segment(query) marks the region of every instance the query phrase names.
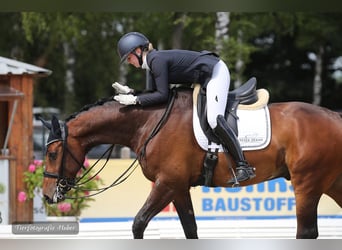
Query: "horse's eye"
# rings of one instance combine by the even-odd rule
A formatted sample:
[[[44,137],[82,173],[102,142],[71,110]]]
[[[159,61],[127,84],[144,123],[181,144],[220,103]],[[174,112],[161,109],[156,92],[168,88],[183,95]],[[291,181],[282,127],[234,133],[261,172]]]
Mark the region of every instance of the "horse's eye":
[[[52,160],[56,160],[57,158],[57,152],[49,152],[48,155],[49,159]]]

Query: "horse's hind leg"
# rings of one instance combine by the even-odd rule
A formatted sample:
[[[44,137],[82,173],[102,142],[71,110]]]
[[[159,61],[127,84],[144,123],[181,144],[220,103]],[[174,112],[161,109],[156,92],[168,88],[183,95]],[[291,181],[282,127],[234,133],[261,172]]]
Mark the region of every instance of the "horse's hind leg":
[[[197,228],[191,197],[188,189],[187,191],[181,193],[176,196],[173,202],[175,206],[182,225],[185,235],[187,239],[197,239],[198,237],[197,232]]]
[[[158,180],[157,180],[143,206],[139,211],[134,220],[132,229],[134,238],[137,239],[142,239],[146,228],[151,219],[156,215],[167,205],[173,200],[174,196],[174,190]]]
[[[321,194],[306,194],[304,195],[296,194],[297,223],[297,238],[318,238],[317,214],[317,209]],[[332,198],[342,208],[342,174],[341,173],[328,190],[323,192]]]
[[[296,239],[314,239],[318,237],[317,213],[317,208],[321,195],[312,195],[295,193],[296,200],[296,204],[297,224],[297,232]]]

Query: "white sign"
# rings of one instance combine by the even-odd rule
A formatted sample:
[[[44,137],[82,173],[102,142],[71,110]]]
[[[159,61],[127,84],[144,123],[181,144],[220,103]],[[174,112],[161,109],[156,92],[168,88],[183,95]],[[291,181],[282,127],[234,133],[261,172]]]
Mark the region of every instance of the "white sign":
[[[34,193],[35,193],[34,199],[33,202],[33,219],[35,222],[39,222],[46,221],[46,217],[45,208],[42,198],[43,197],[42,192],[42,190],[40,190],[36,189]]]
[[[0,225],[4,225],[9,223],[9,161],[6,159],[1,159],[0,162]]]

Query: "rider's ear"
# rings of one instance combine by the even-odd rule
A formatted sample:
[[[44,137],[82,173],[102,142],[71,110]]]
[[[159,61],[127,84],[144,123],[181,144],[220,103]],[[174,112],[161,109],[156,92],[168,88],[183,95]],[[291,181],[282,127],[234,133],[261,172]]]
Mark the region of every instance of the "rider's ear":
[[[54,115],[53,114],[51,122],[52,128],[51,132],[57,137],[61,137],[62,136],[61,131],[61,130],[58,118]]]
[[[142,55],[142,51],[143,52],[141,48],[140,49],[139,47],[135,49],[135,53],[139,54],[137,55]]]

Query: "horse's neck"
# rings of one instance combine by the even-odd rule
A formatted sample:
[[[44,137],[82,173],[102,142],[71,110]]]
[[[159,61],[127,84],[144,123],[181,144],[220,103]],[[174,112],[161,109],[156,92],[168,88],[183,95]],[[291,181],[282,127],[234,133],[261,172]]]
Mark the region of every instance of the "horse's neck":
[[[87,111],[82,112],[68,122],[69,134],[69,138],[73,138],[82,147],[88,149],[100,144],[118,144],[127,146],[134,150],[140,148],[159,121],[165,111],[165,105],[161,105],[157,107],[143,108],[136,106],[125,107],[115,102],[110,102],[103,105],[91,108]],[[173,110],[181,115],[184,111],[184,109],[192,109],[192,95],[188,92],[179,92],[174,105]]]
[[[117,103],[113,103],[110,105],[105,105],[93,108],[87,111],[82,112],[73,119],[68,122],[69,133],[69,137],[75,139],[82,147],[89,148],[101,144],[119,144],[131,147],[132,140],[138,136],[138,128],[144,125],[148,116],[144,115],[140,115],[140,111],[136,109],[128,107],[127,108],[120,106],[119,108]]]

